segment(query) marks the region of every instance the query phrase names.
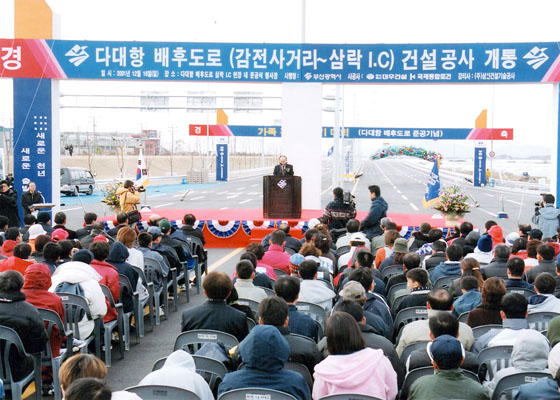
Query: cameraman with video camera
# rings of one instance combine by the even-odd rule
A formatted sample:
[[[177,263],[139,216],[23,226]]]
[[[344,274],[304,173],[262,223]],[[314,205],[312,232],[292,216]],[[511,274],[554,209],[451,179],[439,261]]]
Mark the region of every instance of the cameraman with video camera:
[[[543,238],[551,238],[556,235],[560,222],[560,210],[554,207],[555,197],[551,194],[543,194],[543,202],[535,202],[535,214],[532,218],[532,222],[536,224],[543,233]]]
[[[355,202],[353,201],[354,196],[349,192],[344,192],[342,188],[337,187],[333,189],[334,200],[327,205],[322,219],[328,224],[328,230],[331,231],[341,229],[345,232],[346,224],[349,220],[355,218],[356,214]]]
[[[128,225],[133,224],[140,220],[141,220],[141,215],[137,209],[137,206],[140,202],[141,192],[146,191],[142,186],[137,188],[131,180],[126,180],[122,187],[118,188],[116,193],[119,199],[119,203],[121,208],[121,212],[127,214],[128,218]]]

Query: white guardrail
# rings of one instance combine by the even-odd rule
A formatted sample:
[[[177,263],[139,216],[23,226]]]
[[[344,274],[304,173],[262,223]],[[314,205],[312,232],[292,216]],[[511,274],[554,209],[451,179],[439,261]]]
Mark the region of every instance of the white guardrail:
[[[494,179],[493,181],[496,186],[503,186],[507,188],[514,188],[522,190],[524,189],[541,193],[550,192],[550,184],[541,184],[534,182],[528,182],[514,181],[499,179],[500,180]],[[473,176],[471,175],[453,171],[445,170],[440,170],[440,175],[445,176],[446,179],[462,184],[467,184],[472,185]],[[405,164],[418,169],[422,169],[426,171],[431,171],[432,167],[432,164],[422,164],[410,162],[406,160],[402,160]]]
[[[228,180],[234,180],[262,175],[270,174],[273,170],[273,166],[267,166],[267,167],[244,170],[229,171]],[[188,177],[187,175],[174,175],[172,176],[165,176],[149,177],[150,183],[180,183]],[[95,180],[96,184],[99,188],[106,184],[117,181],[124,181],[126,178],[118,178],[114,179]],[[208,182],[216,182],[216,172],[208,172]]]

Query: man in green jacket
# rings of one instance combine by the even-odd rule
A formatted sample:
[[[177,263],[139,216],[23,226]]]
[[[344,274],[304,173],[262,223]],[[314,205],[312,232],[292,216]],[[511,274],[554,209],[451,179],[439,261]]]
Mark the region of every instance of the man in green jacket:
[[[414,382],[410,390],[409,400],[414,400],[459,399],[480,400],[489,399],[488,391],[482,385],[463,375],[462,369],[460,367],[464,361],[465,351],[461,343],[455,338],[450,335],[443,335],[438,337],[432,342],[428,344],[427,351],[430,358],[435,369],[435,375],[423,376]]]

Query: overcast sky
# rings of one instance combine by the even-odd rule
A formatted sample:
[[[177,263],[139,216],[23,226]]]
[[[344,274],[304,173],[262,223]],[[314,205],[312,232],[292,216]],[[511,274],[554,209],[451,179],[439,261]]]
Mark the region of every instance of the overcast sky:
[[[474,0],[467,2],[439,1],[306,0],[305,39],[311,43],[431,43],[560,41],[558,18],[560,14],[560,1],[492,0]],[[109,40],[299,43],[302,39],[302,0],[267,1],[263,0],[148,1],[144,0],[50,0],[49,4],[60,19],[60,39]],[[420,127],[472,127],[479,112],[486,107],[489,111],[489,126],[514,128],[516,138],[513,144],[496,144],[496,152],[531,153],[549,152],[552,135],[552,85],[520,85],[346,85],[344,89],[345,101],[345,123],[349,126]],[[61,93],[139,93],[143,90],[161,90],[182,94],[191,90],[209,90],[217,93],[247,90],[281,96],[281,85],[111,82],[89,82],[68,81],[61,83]],[[90,111],[62,110],[61,130],[69,130],[86,125],[89,117],[96,116],[103,130],[134,130],[151,125],[165,133],[170,124],[182,129],[189,123],[205,123],[200,115],[175,114],[162,117],[131,112],[126,114],[129,118],[117,118],[109,111]],[[0,37],[13,37],[13,6],[11,0],[0,0]],[[2,79],[0,83],[0,124],[6,124],[12,113],[10,79]],[[276,124],[282,116],[279,111],[257,116],[230,115],[230,124],[250,124],[251,118],[261,124]],[[360,147],[369,152],[381,143],[372,141]],[[324,125],[332,125],[332,113],[324,113]],[[334,87],[325,85],[324,93],[334,92]],[[466,148],[471,144],[457,143],[455,147]],[[434,142],[420,144],[429,148]]]

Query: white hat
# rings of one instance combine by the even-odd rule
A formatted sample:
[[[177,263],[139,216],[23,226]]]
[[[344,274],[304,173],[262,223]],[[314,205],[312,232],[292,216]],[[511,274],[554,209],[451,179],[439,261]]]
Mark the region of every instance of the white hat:
[[[506,239],[505,244],[509,246],[510,247],[512,247],[515,240],[519,239],[520,237],[519,233],[515,232],[510,232],[506,237]]]
[[[33,224],[28,228],[29,240],[37,239],[36,238],[40,235],[48,234],[47,233],[43,228],[41,224]]]
[[[313,218],[308,221],[308,225],[309,229],[313,229],[314,228],[321,223],[318,218]]]
[[[356,232],[352,234],[350,238],[350,242],[362,242],[365,244],[367,240],[366,236],[362,233],[360,232]]]

